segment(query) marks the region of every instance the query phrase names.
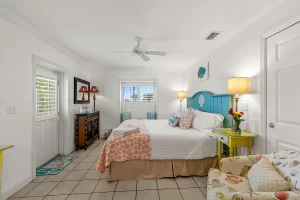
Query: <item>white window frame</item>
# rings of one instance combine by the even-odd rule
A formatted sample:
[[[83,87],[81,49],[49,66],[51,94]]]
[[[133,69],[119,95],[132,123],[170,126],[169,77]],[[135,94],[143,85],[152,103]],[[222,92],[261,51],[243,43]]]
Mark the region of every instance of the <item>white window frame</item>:
[[[133,80],[119,80],[119,96],[120,94],[119,103],[119,114],[123,113],[122,112],[122,103],[124,98],[123,90],[123,86],[125,85],[132,86],[149,86],[149,84],[153,84],[154,86],[154,90],[153,94],[154,96],[153,100],[155,105],[154,104],[154,109],[157,114],[158,103],[158,99],[157,86],[158,85],[156,80],[143,80],[141,81],[137,80],[131,81]],[[138,93],[137,91],[138,97],[138,102],[140,102],[140,88],[138,87]]]

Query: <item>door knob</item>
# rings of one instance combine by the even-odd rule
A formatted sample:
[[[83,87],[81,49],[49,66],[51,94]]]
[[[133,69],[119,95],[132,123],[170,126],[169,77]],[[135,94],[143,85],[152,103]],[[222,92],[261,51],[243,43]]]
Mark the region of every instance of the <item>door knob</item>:
[[[270,124],[269,122],[269,127],[272,128],[276,127],[275,126],[275,123],[271,122]]]

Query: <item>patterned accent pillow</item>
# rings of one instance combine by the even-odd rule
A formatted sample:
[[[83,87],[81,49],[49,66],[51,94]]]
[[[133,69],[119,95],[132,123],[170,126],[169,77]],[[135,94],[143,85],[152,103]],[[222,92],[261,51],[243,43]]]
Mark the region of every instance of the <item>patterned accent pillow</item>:
[[[187,111],[183,113],[185,114],[181,117],[180,116],[179,124],[180,128],[185,129],[187,129],[191,127],[194,115],[194,113],[190,110]]]
[[[261,158],[259,162],[258,162],[252,166],[248,173],[249,184],[250,184],[253,191],[254,192],[272,192],[287,191],[291,190],[291,186],[290,183],[285,180],[277,171],[271,163],[269,163],[268,159],[264,158]]]
[[[273,164],[276,169],[282,173],[287,181],[291,182],[292,190],[293,191],[300,191],[300,154],[299,152],[291,151],[286,151],[283,150],[269,154],[269,162]]]
[[[168,121],[170,126],[175,127],[178,125],[179,121],[179,117],[177,117],[174,113]]]

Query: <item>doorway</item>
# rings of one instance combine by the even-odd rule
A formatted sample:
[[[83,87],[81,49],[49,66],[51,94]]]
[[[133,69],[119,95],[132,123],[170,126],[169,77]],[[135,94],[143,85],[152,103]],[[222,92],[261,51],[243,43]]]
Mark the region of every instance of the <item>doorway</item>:
[[[262,95],[262,112],[265,117],[262,121],[262,133],[265,133],[266,139],[266,152],[269,153],[280,150],[289,150],[300,151],[299,139],[300,125],[300,107],[296,105],[300,100],[300,90],[296,87],[300,85],[300,80],[298,77],[300,73],[300,59],[298,55],[300,52],[300,21],[299,19],[274,32],[262,39],[263,51],[263,66],[262,70],[263,78],[262,84],[264,93]]]
[[[55,71],[39,66],[38,66],[36,70],[36,124],[35,128],[36,146],[36,166],[37,168],[58,155],[59,139],[58,123],[59,119],[59,73]]]
[[[67,136],[71,134],[68,125],[73,120],[66,116],[70,116],[70,93],[69,88],[70,74],[69,70],[59,65],[35,55],[33,55],[33,114],[33,128],[31,142],[32,140],[32,180],[36,179],[36,168],[57,155],[64,155],[69,153],[72,151],[73,147]],[[45,87],[46,91],[45,94],[48,91],[48,95],[44,95],[44,99],[42,94],[40,99],[37,98],[37,81],[42,82],[49,82],[49,92],[43,83],[41,85]],[[48,106],[44,106],[45,102],[45,98],[48,102]],[[38,111],[39,106],[45,108]],[[49,140],[50,144],[46,144],[44,143]],[[47,109],[49,109],[49,113],[47,113]],[[38,102],[44,102],[44,104]]]

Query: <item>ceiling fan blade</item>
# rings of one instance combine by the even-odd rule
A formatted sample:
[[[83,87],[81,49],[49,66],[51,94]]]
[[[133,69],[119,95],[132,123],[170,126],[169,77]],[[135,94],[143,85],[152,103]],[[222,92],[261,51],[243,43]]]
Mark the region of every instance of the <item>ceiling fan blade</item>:
[[[167,53],[166,52],[158,51],[145,51],[144,53],[148,55],[153,55],[166,56]]]
[[[118,52],[125,53],[134,53],[131,51],[115,51],[113,52],[117,52],[120,53]]]
[[[141,58],[146,62],[150,60],[150,58],[144,54],[141,54]]]
[[[124,60],[133,56],[137,54],[133,54],[131,55],[126,57],[120,60]]]

